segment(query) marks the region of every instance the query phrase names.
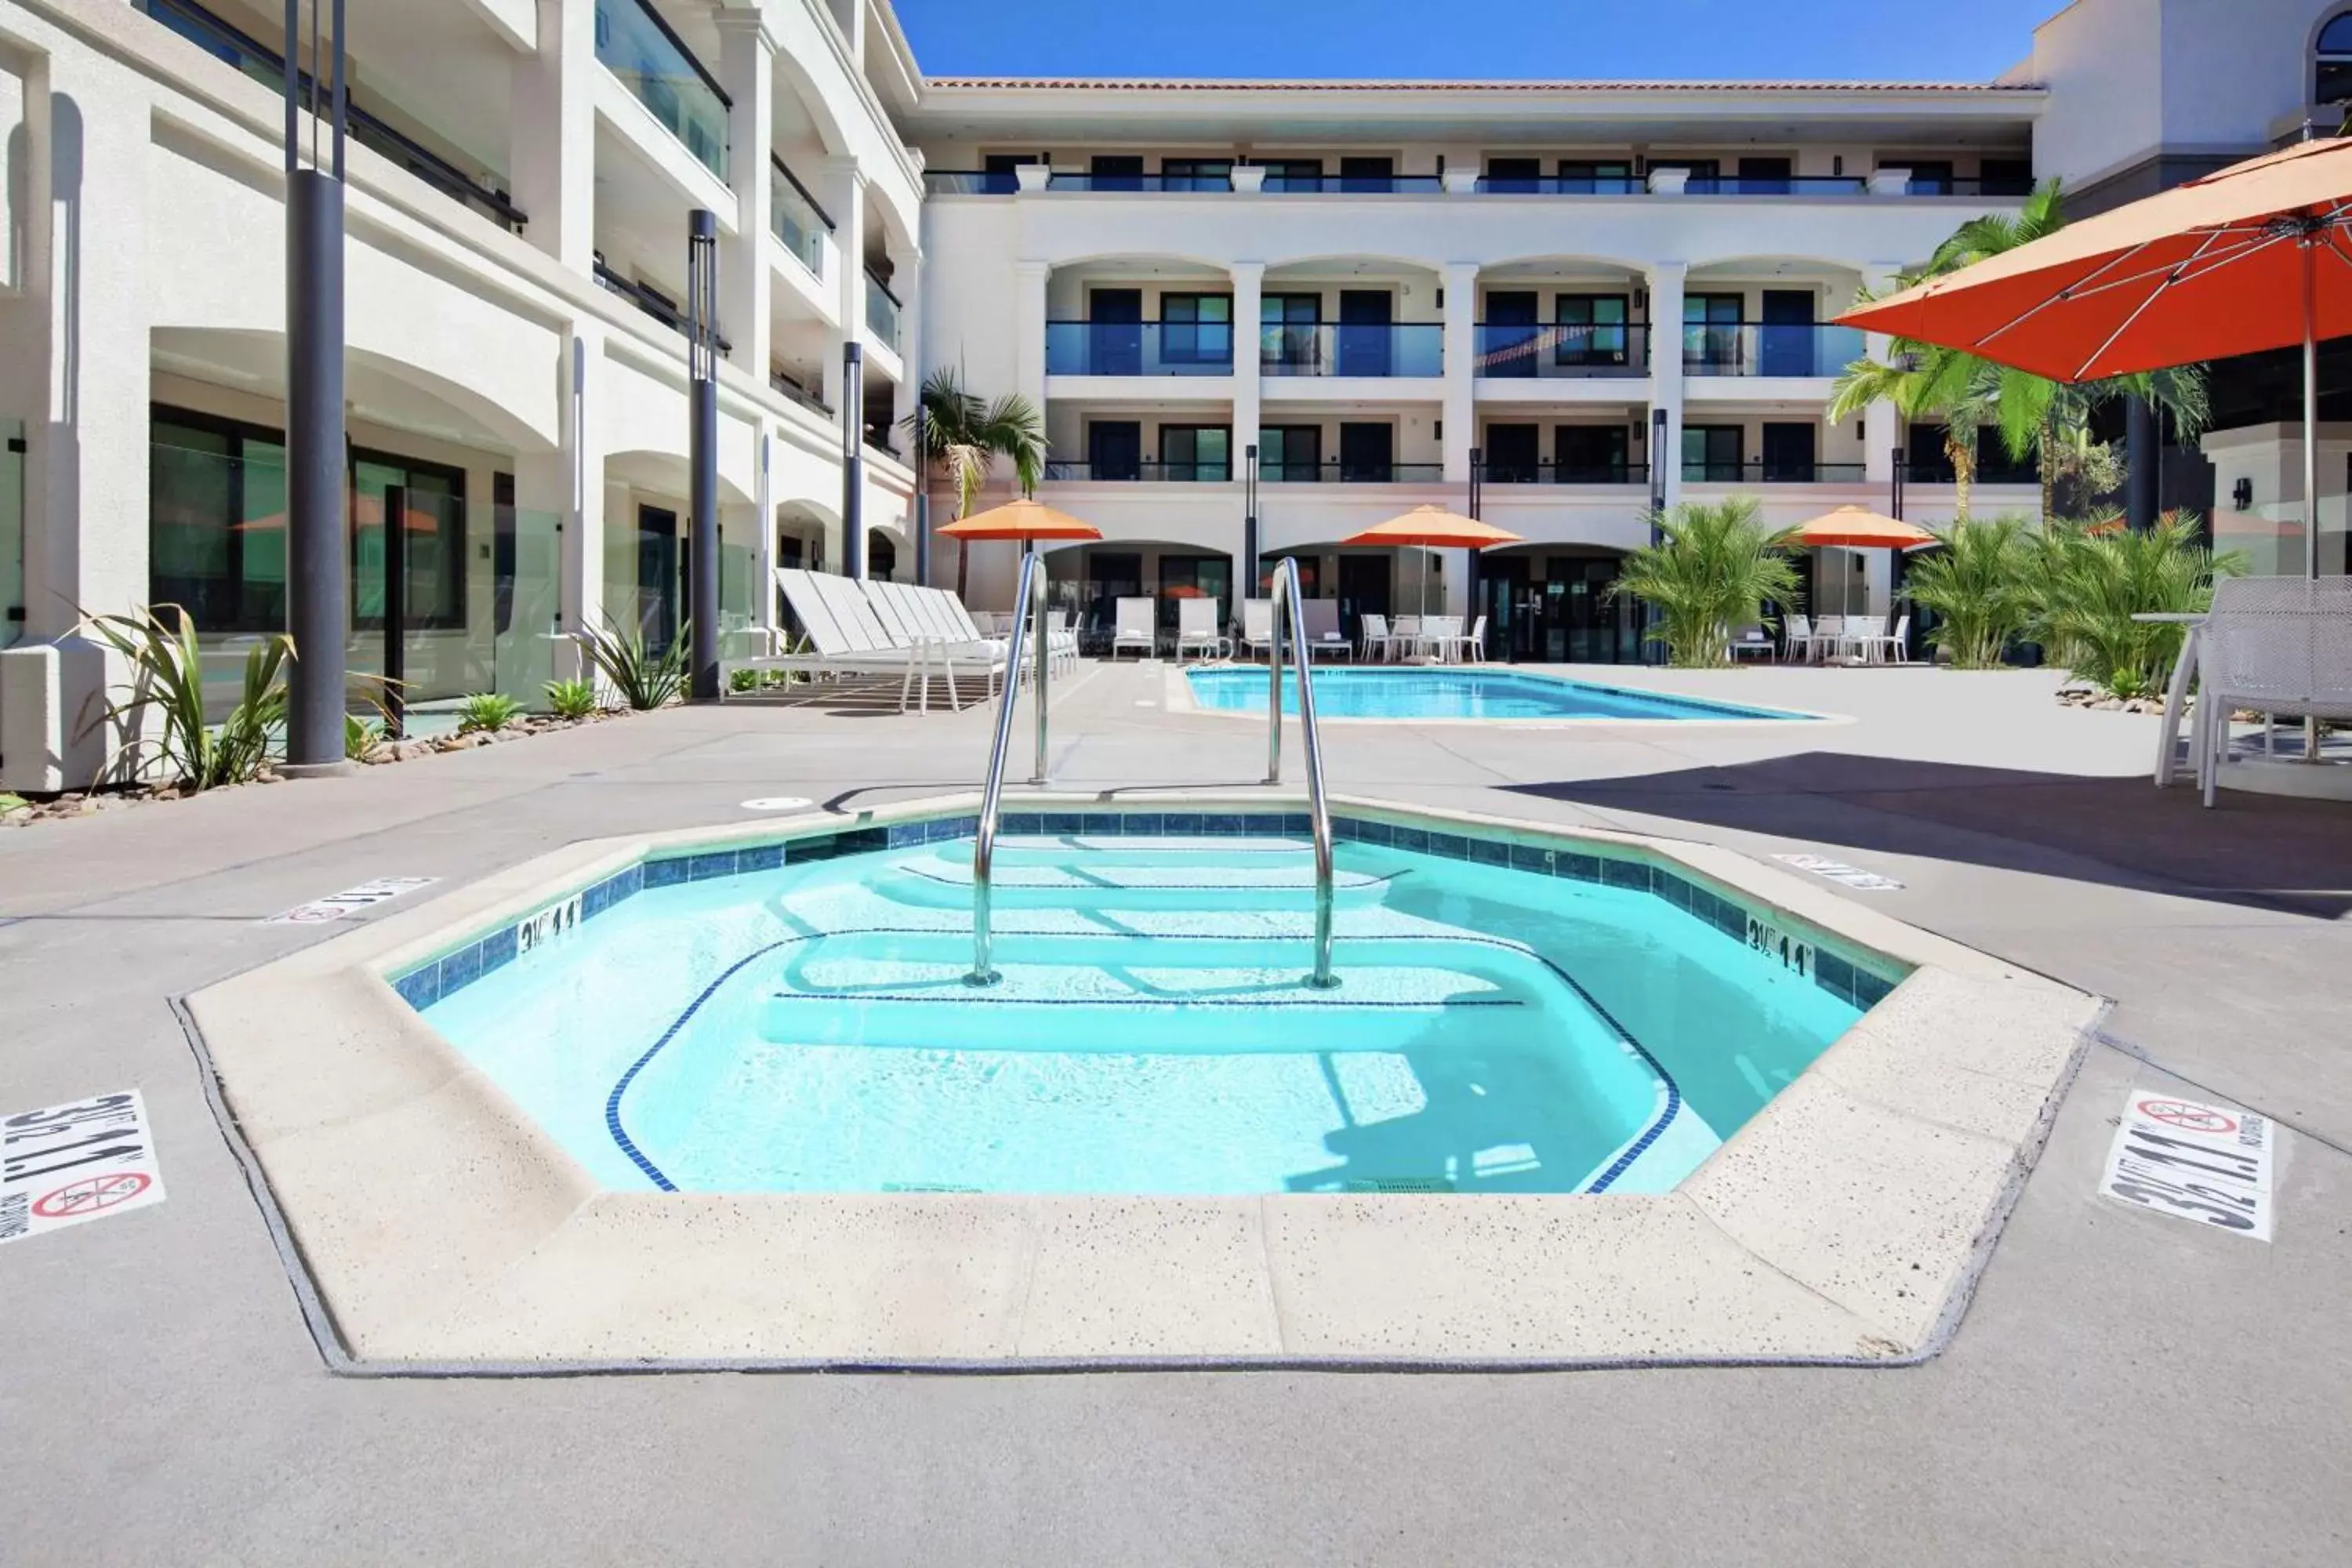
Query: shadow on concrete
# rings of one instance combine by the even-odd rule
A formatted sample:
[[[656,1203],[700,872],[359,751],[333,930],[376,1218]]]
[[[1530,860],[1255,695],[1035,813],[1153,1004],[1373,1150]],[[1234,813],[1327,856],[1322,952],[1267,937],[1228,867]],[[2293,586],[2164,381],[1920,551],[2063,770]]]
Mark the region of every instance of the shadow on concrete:
[[[2186,784],[2159,792],[2145,775],[2105,778],[1815,752],[1740,764],[1616,779],[1519,784],[1506,789],[1543,798],[1842,846],[2103,883],[2334,920],[2352,910],[2352,805],[2225,792],[2209,812]]]

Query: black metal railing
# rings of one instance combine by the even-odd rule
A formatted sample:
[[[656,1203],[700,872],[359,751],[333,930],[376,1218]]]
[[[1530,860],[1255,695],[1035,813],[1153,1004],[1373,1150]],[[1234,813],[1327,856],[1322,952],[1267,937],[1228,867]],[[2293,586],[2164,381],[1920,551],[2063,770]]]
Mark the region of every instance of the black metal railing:
[[[687,316],[676,301],[646,285],[630,279],[611,268],[600,255],[592,259],[593,278],[604,289],[630,301],[640,310],[681,335],[689,335],[689,325]],[[731,344],[721,333],[716,341],[721,353],[731,352]]]
[[[450,163],[390,125],[354,101],[348,105],[348,129],[353,140],[402,166],[433,188],[511,230],[521,231],[528,219],[503,191],[483,185]],[[193,0],[131,0],[134,8],[243,73],[278,91],[283,89],[284,58]],[[306,108],[312,103],[315,90],[309,73],[300,73],[299,92]]]
[[[2013,459],[1996,445],[1979,450],[1972,481],[1976,484],[2011,484],[2039,485],[2040,474],[2034,458]],[[1950,458],[1938,447],[1907,456],[1903,468],[1906,482],[1949,485],[1956,482],[1956,469]]]
[[[1360,483],[1377,484],[1436,483],[1444,479],[1444,464],[1436,463],[1335,459],[1313,463],[1261,461],[1257,475],[1261,483]]]
[[[1864,463],[1827,463],[1810,460],[1750,458],[1741,462],[1713,462],[1685,458],[1682,464],[1682,479],[1691,483],[1828,483],[1858,482],[1865,478]]]
[[[1223,461],[1170,462],[1150,459],[1097,461],[1048,459],[1044,477],[1050,481],[1213,483],[1229,481],[1233,478],[1232,464]]]
[[[1830,175],[1716,175],[1689,176],[1683,188],[1685,195],[1765,196],[1779,195],[1826,196],[1860,196],[1868,193],[1868,180],[1861,176]]]
[[[1642,323],[1480,323],[1475,327],[1475,375],[1489,378],[1586,378],[1645,374],[1648,363],[1648,327]]]
[[[927,169],[922,175],[927,195],[1013,195],[1018,191],[1018,176],[1007,171],[950,170]]]
[[[1443,177],[1436,174],[1314,174],[1269,173],[1263,181],[1262,191],[1272,194],[1293,195],[1341,194],[1425,195],[1443,194]]]
[[[1128,174],[1056,173],[1048,175],[1047,190],[1064,192],[1121,193],[1207,193],[1228,192],[1233,188],[1229,174]]]
[[[1632,485],[1647,483],[1648,465],[1638,463],[1602,463],[1547,460],[1518,462],[1488,460],[1480,466],[1479,476],[1483,483],[1520,484]]]
[[[820,396],[812,393],[798,382],[782,373],[772,371],[770,380],[772,389],[792,401],[831,418],[836,411]]]

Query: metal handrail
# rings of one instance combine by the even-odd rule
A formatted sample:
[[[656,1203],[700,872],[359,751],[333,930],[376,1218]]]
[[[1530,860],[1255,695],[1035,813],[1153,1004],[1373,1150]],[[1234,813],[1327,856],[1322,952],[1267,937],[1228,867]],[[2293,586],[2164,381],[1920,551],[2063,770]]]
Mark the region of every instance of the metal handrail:
[[[1278,563],[1272,583],[1273,602],[1270,654],[1268,785],[1282,782],[1282,668],[1286,622],[1293,666],[1297,673],[1299,715],[1306,755],[1316,875],[1316,927],[1314,968],[1307,983],[1315,988],[1332,988],[1339,984],[1331,961],[1334,912],[1334,881],[1332,837],[1309,668],[1312,657],[1304,635],[1303,606],[1296,559],[1286,557]]]
[[[1035,747],[1033,786],[1047,783],[1049,647],[1045,578],[1042,555],[1034,550],[1025,553],[1016,592],[1002,695],[976,829],[973,868],[974,964],[965,983],[982,987],[996,984],[1002,976],[992,965],[992,881],[993,851],[998,832],[1003,776],[1024,642],[1034,647],[1034,672],[1036,692]]]

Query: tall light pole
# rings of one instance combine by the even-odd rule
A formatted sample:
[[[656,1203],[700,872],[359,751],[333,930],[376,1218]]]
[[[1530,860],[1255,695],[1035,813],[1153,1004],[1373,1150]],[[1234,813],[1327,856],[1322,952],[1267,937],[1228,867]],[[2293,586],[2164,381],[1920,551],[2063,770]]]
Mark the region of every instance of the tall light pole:
[[[348,620],[347,437],[344,404],[344,157],[347,104],[344,0],[328,0],[327,27],[320,28],[320,0],[310,0],[311,69],[301,70],[303,0],[286,0],[284,74],[287,239],[287,353],[288,628],[297,650],[290,675],[285,772],[290,776],[317,776],[345,772],[346,649]]]
[[[688,274],[689,372],[689,533],[690,700],[713,702],[719,699],[719,533],[717,365],[719,334],[716,319],[718,281],[715,215],[706,208],[690,213]]]

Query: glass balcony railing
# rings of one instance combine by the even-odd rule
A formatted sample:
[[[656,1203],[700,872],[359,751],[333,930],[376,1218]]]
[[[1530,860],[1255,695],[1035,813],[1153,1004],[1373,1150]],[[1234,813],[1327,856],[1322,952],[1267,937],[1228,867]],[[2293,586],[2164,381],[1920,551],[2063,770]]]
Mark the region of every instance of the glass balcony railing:
[[[1230,174],[1204,172],[1175,174],[1055,173],[1048,176],[1047,189],[1057,192],[1124,193],[1167,193],[1193,194],[1230,192],[1233,188]]]
[[[1261,187],[1267,194],[1294,195],[1347,194],[1366,195],[1440,195],[1444,189],[1443,177],[1436,174],[1279,174],[1269,172]]]
[[[1827,463],[1806,459],[1750,458],[1740,462],[1716,462],[1686,458],[1682,462],[1682,479],[1687,483],[1759,484],[1799,483],[1855,483],[1865,479],[1865,465],[1859,463]]]
[[[1228,375],[1233,373],[1234,334],[1230,322],[1203,322],[1060,321],[1047,322],[1046,368],[1049,374],[1116,376]]]
[[[1648,483],[1648,469],[1646,464],[1624,462],[1576,462],[1548,460],[1523,462],[1487,460],[1479,467],[1482,483],[1502,484],[1639,485]]]
[[[869,268],[866,274],[866,297],[865,316],[867,331],[879,343],[896,353],[898,349],[901,310],[900,302]]]
[[[394,162],[446,195],[470,207],[510,230],[521,231],[527,220],[504,192],[485,185],[354,102],[348,102],[347,125],[351,139]],[[192,0],[132,0],[133,7],[274,91],[283,91],[283,57]],[[298,90],[307,106],[314,93],[309,73],[300,73]]]
[[[1381,459],[1341,459],[1311,463],[1261,460],[1258,476],[1262,483],[1357,483],[1378,484],[1437,483],[1444,479],[1444,464],[1433,462],[1403,463]]]
[[[1722,376],[1833,377],[1864,355],[1864,336],[1858,329],[1825,323],[1686,323],[1684,328],[1684,367],[1686,374]]]
[[[779,158],[771,160],[772,230],[786,250],[817,279],[824,277],[824,256],[825,237],[835,231],[833,222]]]
[[[1265,325],[1261,330],[1260,369],[1265,376],[1401,378],[1433,378],[1443,375],[1443,324],[1426,323]]]
[[[1233,477],[1232,465],[1224,461],[1192,461],[1172,462],[1139,458],[1089,461],[1048,459],[1044,478],[1052,481],[1213,483],[1229,481]]]
[[[1643,324],[1522,324],[1480,323],[1476,328],[1475,375],[1486,378],[1581,378],[1646,375],[1648,368],[1648,329]]]
[[[723,181],[729,178],[730,153],[729,125],[730,100],[709,73],[646,0],[595,0],[595,58],[708,169]]]

